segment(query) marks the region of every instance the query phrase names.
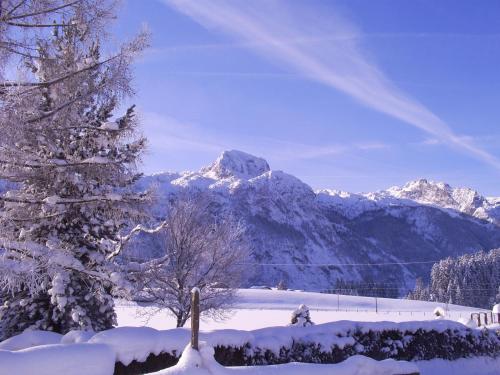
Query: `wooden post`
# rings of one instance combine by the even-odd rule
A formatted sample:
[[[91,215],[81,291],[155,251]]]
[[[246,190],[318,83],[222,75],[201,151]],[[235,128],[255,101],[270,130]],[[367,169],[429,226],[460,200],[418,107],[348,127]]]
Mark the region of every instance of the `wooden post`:
[[[200,293],[199,289],[195,287],[191,292],[191,346],[194,350],[198,350],[199,346],[198,347],[199,337],[199,331],[200,309],[199,305],[200,297]]]
[[[477,320],[478,327],[482,326],[481,325],[481,317],[479,313],[471,313],[471,320],[474,320],[475,317]]]
[[[379,298],[375,297],[375,303],[376,313],[378,313],[378,299]]]

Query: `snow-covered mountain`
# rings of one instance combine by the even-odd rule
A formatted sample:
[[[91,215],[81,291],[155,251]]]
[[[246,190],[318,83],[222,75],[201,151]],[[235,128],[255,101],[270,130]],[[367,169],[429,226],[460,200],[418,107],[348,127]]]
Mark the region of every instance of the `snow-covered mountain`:
[[[238,151],[225,151],[215,162],[197,172],[163,173],[143,177],[136,185],[137,190],[155,189],[156,198],[151,215],[158,220],[166,215],[169,200],[182,193],[204,192],[211,198],[214,213],[221,215],[230,212],[245,223],[252,250],[252,261],[260,266],[248,266],[252,275],[248,284],[276,285],[283,278],[289,287],[311,290],[335,288],[336,279],[384,283],[402,293],[411,288],[416,276],[428,277],[431,263],[446,257],[500,246],[500,198],[486,198],[471,189],[453,188],[446,184],[420,180],[411,182],[402,187],[394,187],[376,193],[356,194],[331,190],[316,191],[295,177],[284,172],[271,170],[266,160]],[[158,239],[143,235],[134,251],[138,251],[143,255],[153,255],[158,248]],[[380,263],[396,263],[391,265],[369,265]],[[0,183],[0,191],[6,188]]]
[[[500,224],[500,198],[484,197],[474,190],[467,188],[453,188],[446,183],[429,181],[425,179],[408,182],[402,187],[395,186],[386,190],[372,193],[358,194],[326,189],[318,191],[318,195],[325,204],[333,205],[347,216],[353,218],[367,211],[382,209],[391,209],[391,206],[398,206],[405,205],[410,206],[425,205],[443,209],[451,215],[458,212],[493,223]]]
[[[333,288],[337,279],[382,282],[403,291],[411,287],[416,276],[428,277],[432,261],[481,249],[488,249],[500,246],[500,199],[483,197],[471,189],[453,188],[446,184],[420,180],[376,193],[357,194],[328,190],[315,191],[295,177],[284,172],[271,170],[266,160],[238,151],[225,151],[215,162],[197,172],[163,173],[144,177],[137,185],[138,190],[155,186],[157,201],[152,211],[157,218],[165,215],[168,200],[182,192],[204,192],[209,195],[218,214],[231,212],[246,224],[255,262],[262,265],[249,267],[252,271],[251,284],[276,285],[280,279],[285,279],[290,287],[313,290]],[[154,241],[147,246],[141,246],[141,252],[154,251]],[[368,263],[412,263],[374,266]]]

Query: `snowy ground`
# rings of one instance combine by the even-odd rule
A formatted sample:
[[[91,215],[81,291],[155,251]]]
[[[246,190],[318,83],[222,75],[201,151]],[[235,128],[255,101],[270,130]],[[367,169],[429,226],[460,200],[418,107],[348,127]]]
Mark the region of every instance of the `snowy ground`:
[[[120,328],[95,334],[74,331],[64,336],[46,332],[28,332],[0,343],[0,375],[27,374],[51,375],[55,374],[76,375],[111,375],[116,359],[127,365],[133,360],[144,361],[149,354],[175,350],[180,352],[189,340],[190,331],[186,329],[172,330],[175,320],[164,311],[155,314],[146,322],[146,314],[152,308],[123,301],[117,301],[117,309]],[[431,325],[437,330],[458,324],[444,320],[429,322],[412,322],[426,320],[434,320],[433,311],[437,306],[447,309],[448,318],[454,320],[466,317],[480,310],[467,307],[424,302],[378,298],[376,311],[375,298],[329,295],[308,292],[246,289],[240,291],[235,309],[227,320],[218,322],[207,320],[202,322],[202,330],[207,331],[218,329],[214,332],[202,332],[201,339],[213,346],[224,340],[236,345],[247,342],[252,333],[246,330],[277,326],[282,328],[270,328],[253,333],[254,339],[263,340],[261,344],[281,346],[281,340],[291,340],[289,329],[293,330],[293,336],[308,335],[313,331],[324,338],[342,340],[328,334],[328,330],[351,326],[355,322],[339,322],[328,325],[309,327],[307,332],[284,327],[289,323],[291,312],[301,304],[310,306],[312,320],[319,324],[341,320],[362,321],[389,321],[385,323],[366,323],[365,326],[383,326],[396,324],[391,322],[411,321],[405,327],[419,327]],[[410,363],[389,360],[378,362],[362,356],[351,357],[347,361],[333,365],[301,364],[237,368],[224,368],[214,361],[210,346],[206,346],[206,350],[199,355],[191,352],[175,367],[162,371],[162,375],[219,375],[244,374],[261,375],[320,375],[325,374],[354,375],[406,373],[417,365],[421,375],[500,375],[500,358],[494,359],[482,357],[455,361],[435,360]],[[229,328],[243,331],[220,330]],[[152,328],[137,328],[141,326],[148,326]]]
[[[201,326],[201,330],[230,329],[250,330],[273,326],[282,326],[289,323],[291,312],[301,304],[306,304],[310,309],[312,320],[316,323],[323,323],[341,320],[368,321],[393,321],[430,320],[434,319],[433,310],[439,306],[446,310],[448,319],[457,320],[461,318],[469,318],[472,312],[485,311],[476,308],[428,302],[379,298],[366,297],[348,296],[295,291],[262,290],[252,289],[243,289],[239,291],[236,306],[228,315],[227,319],[223,321],[214,321],[210,319],[203,319]],[[159,329],[175,328],[175,319],[165,311],[159,312],[155,309],[146,306],[124,301],[117,301],[118,326],[147,326]]]
[[[306,304],[310,309],[312,320],[317,324],[341,320],[370,321],[393,321],[397,322],[417,320],[434,320],[433,310],[437,307],[441,307],[446,311],[448,319],[456,320],[469,317],[472,312],[485,311],[476,308],[438,303],[393,299],[364,297],[323,294],[307,292],[248,289],[241,289],[238,294],[237,304],[225,321],[202,320],[201,330],[230,329],[251,330],[273,326],[283,326],[289,323],[291,312],[301,304]],[[451,361],[441,360],[423,361],[416,363],[422,375],[500,375],[500,359],[480,358]],[[175,319],[164,311],[159,312],[143,305],[122,301],[117,301],[118,322],[120,326],[147,326],[159,329],[175,328]],[[375,368],[364,370],[360,364],[358,370],[352,370],[351,366],[325,365],[315,365],[298,369],[285,366],[267,366],[261,369],[239,368],[227,371],[214,373],[243,373],[267,375],[278,375],[304,372],[313,375],[326,373],[351,374],[376,374]],[[180,369],[170,369],[164,374],[186,374]],[[198,374],[209,374],[211,373],[202,371]],[[189,327],[189,322],[185,325]]]

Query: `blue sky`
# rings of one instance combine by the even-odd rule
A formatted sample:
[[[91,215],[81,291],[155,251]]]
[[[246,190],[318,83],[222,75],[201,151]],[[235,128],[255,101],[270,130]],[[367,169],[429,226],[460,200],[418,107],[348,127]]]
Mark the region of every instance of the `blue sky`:
[[[137,96],[132,100],[138,105],[144,130],[151,143],[143,167],[146,173],[168,170],[196,170],[212,161],[225,149],[238,149],[266,158],[273,169],[280,169],[297,176],[315,188],[332,188],[358,192],[382,189],[421,177],[474,188],[486,195],[500,195],[500,22],[500,1],[475,1],[322,0],[228,0],[126,0],[113,31],[118,39],[131,37],[145,22],[152,32],[152,46],[135,66]]]

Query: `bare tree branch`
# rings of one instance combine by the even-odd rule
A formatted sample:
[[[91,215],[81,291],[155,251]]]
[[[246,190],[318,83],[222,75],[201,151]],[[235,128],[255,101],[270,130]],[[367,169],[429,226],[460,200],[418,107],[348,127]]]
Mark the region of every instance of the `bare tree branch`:
[[[160,309],[168,309],[176,318],[178,327],[182,327],[190,316],[190,292],[193,287],[197,287],[201,290],[200,309],[204,314],[221,318],[233,302],[236,290],[244,276],[245,271],[241,264],[248,254],[242,228],[229,217],[217,222],[209,213],[207,201],[202,197],[182,198],[173,203],[164,229],[157,234],[161,236],[163,247],[161,256],[139,264],[132,264],[129,268],[131,278],[137,283],[140,295]]]
[[[169,224],[165,221],[154,228],[146,228],[142,225],[138,225],[131,230],[126,236],[120,238],[120,240],[116,246],[116,249],[110,254],[107,257],[108,260],[113,258],[120,254],[122,250],[123,250],[125,246],[133,237],[139,233],[145,233],[154,234],[159,232],[165,228]]]
[[[76,0],[74,1],[60,6],[42,10],[40,11],[29,13],[13,16],[4,18],[5,21],[9,21],[17,19],[32,17],[39,15],[53,13],[59,10],[76,5],[76,4],[81,2],[81,0]],[[10,12],[14,11],[21,6],[24,1],[22,1]]]

